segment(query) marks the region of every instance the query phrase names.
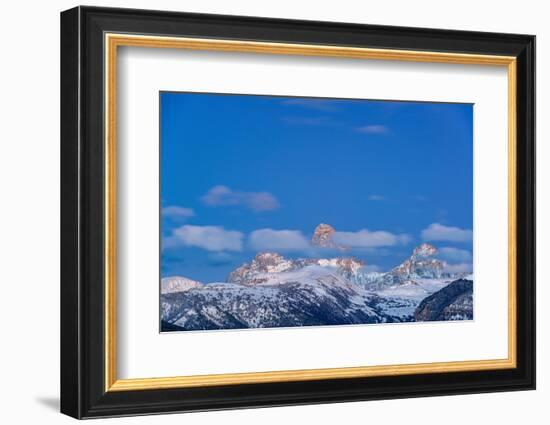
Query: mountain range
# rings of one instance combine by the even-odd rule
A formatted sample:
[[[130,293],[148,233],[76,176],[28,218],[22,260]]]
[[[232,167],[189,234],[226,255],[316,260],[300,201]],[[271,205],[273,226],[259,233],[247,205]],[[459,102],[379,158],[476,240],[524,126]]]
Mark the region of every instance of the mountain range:
[[[162,278],[161,284],[161,331],[233,329],[380,323],[442,320],[469,320],[473,318],[473,278],[471,274],[449,272],[445,262],[437,258],[437,249],[432,245],[424,243],[414,249],[410,256],[397,266],[384,273],[369,271],[364,262],[354,257],[307,258],[291,259],[275,252],[260,252],[248,263],[243,264],[230,273],[225,282],[203,283],[180,276]],[[316,247],[335,249],[343,252],[348,249],[333,242],[334,227],[321,223],[315,230],[311,242]]]

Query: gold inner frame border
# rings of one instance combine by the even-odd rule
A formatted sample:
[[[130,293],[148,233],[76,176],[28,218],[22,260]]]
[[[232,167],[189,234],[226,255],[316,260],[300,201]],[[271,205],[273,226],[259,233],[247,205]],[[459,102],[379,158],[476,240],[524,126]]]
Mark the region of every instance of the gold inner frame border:
[[[516,289],[517,285],[516,172],[517,133],[516,124],[516,90],[517,84],[516,57],[508,56],[402,50],[265,42],[138,35],[106,33],[104,37],[105,57],[105,84],[104,88],[105,108],[104,122],[105,174],[104,198],[105,202],[105,237],[104,310],[105,365],[104,374],[105,391],[128,391],[264,383],[404,375],[427,373],[442,373],[507,369],[515,368],[517,364],[516,341],[517,322],[516,318],[517,300]],[[117,137],[117,51],[120,46],[135,47],[162,48],[249,53],[332,57],[379,60],[503,66],[507,68],[508,80],[508,358],[502,359],[368,366],[220,374],[122,379],[117,378],[116,268],[117,264],[116,222],[117,200],[116,187]]]

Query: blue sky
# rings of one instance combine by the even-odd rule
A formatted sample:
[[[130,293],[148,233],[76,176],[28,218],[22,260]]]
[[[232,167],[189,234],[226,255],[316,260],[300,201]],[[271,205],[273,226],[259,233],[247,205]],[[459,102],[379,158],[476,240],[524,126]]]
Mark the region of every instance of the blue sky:
[[[430,103],[161,92],[161,225],[162,231],[161,276],[179,275],[205,282],[223,281],[231,270],[252,258],[259,250],[273,250],[290,257],[330,255],[312,249],[307,242],[318,223],[328,223],[336,229],[339,240],[352,248],[347,254],[362,258],[372,270],[386,270],[402,262],[417,244],[427,241],[441,249],[440,256],[457,269],[467,267],[471,260],[471,240],[473,191],[473,106],[469,104]]]

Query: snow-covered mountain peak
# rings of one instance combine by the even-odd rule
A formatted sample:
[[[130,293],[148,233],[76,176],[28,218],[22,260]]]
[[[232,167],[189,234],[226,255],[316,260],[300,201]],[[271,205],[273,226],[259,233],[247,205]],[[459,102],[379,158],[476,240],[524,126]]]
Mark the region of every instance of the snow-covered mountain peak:
[[[424,243],[415,248],[411,257],[390,271],[390,274],[402,281],[406,279],[423,278],[441,278],[447,265],[445,262],[431,257],[433,257],[437,252],[437,250],[434,246]]]
[[[231,283],[238,283],[244,285],[250,285],[264,284],[271,281],[270,275],[280,275],[281,273],[299,270],[313,266],[334,269],[336,270],[327,272],[348,278],[357,274],[360,269],[366,264],[362,261],[352,257],[322,258],[308,258],[288,259],[277,253],[271,252],[263,252],[256,255],[254,259],[249,263],[245,263],[229,274],[227,281]]]
[[[285,258],[281,255],[277,253],[273,252],[261,252],[257,253],[252,262],[253,264],[257,264],[259,268],[260,267],[266,267],[272,265],[277,265],[285,261]]]
[[[413,253],[413,257],[429,257],[434,256],[437,252],[437,247],[436,249],[433,245],[426,243],[424,243],[414,249]]]
[[[253,260],[249,263],[245,263],[229,274],[228,282],[235,283],[249,284],[254,283],[254,279],[250,279],[259,273],[278,273],[290,270],[296,267],[295,266],[294,262],[277,253],[271,252],[262,252],[257,254]]]
[[[204,286],[204,284],[200,282],[183,277],[179,276],[175,276],[171,277],[166,277],[161,280],[161,293],[164,294],[171,293],[188,291],[194,288],[198,288]]]
[[[337,257],[339,258],[321,259],[317,259],[317,264],[323,267],[332,267],[336,268],[339,274],[349,279],[357,275],[359,271],[365,264],[365,262],[356,258],[352,257]]]

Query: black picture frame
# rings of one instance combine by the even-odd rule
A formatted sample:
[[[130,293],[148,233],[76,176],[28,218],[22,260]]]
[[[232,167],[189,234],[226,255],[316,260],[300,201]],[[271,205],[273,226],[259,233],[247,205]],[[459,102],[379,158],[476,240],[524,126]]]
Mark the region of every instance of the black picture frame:
[[[76,418],[83,418],[305,404],[535,389],[535,37],[530,35],[504,34],[321,22],[91,7],[78,7],[61,12],[61,412]],[[306,44],[514,56],[517,60],[517,367],[512,369],[286,382],[114,392],[105,391],[104,292],[104,185],[105,181],[104,146],[104,36],[106,32],[129,33]]]

